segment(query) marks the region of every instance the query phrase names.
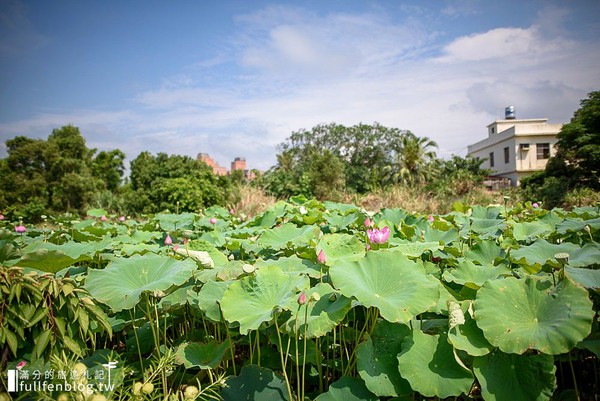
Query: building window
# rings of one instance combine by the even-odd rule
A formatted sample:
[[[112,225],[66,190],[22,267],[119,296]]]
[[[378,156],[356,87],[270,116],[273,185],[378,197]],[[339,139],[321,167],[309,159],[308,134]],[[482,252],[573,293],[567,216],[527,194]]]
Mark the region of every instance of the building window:
[[[493,126],[491,129],[491,133],[494,134],[495,134],[495,129]]]
[[[537,159],[539,160],[548,159],[550,156],[550,144],[548,143],[539,143],[536,145],[537,153]]]
[[[494,167],[494,154],[495,153],[491,152],[489,154],[489,159],[490,167]]]
[[[505,147],[504,150],[504,161],[507,165],[509,162],[510,158],[509,147]]]

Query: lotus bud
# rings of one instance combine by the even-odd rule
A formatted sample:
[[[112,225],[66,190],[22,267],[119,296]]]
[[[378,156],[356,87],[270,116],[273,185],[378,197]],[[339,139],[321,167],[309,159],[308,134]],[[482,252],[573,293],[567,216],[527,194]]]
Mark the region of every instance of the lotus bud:
[[[303,305],[306,304],[307,300],[307,297],[305,292],[302,292],[298,298],[297,302],[298,302],[299,305]]]
[[[317,261],[320,263],[324,264],[326,261],[326,256],[324,252],[325,251],[321,249],[317,256]]]
[[[101,221],[107,221],[107,217],[104,215],[101,216]]]
[[[431,213],[428,217],[428,221],[431,222],[435,221],[434,220],[434,218],[432,214]]]
[[[364,222],[363,225],[366,227],[371,227],[373,226],[373,222],[367,217]]]
[[[209,220],[210,224],[212,224],[213,225],[217,223],[217,219],[215,217],[211,217]]]
[[[164,244],[168,246],[170,246],[173,242],[170,236],[171,235],[167,235],[167,236],[164,241]]]
[[[27,362],[23,360],[19,362],[16,366],[17,371],[18,370],[21,370],[25,365],[26,367]]]
[[[120,216],[118,220],[121,222],[124,222],[126,218],[124,217],[126,216]]]
[[[19,225],[15,227],[15,231],[20,234],[22,234],[27,231],[26,227],[22,225]]]
[[[4,220],[5,218],[6,217],[2,214],[0,214],[0,221]]]
[[[533,208],[539,208],[539,204],[536,202],[535,201],[532,205]]]
[[[173,247],[173,249],[175,252],[179,249],[179,245],[177,244],[176,243]]]
[[[235,210],[232,208],[230,208],[229,211],[229,213],[233,215],[234,213],[235,215]]]

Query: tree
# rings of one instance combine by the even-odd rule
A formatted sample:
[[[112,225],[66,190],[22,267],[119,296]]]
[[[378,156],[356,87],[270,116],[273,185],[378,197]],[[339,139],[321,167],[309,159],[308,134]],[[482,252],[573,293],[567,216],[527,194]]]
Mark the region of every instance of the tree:
[[[221,178],[214,175],[211,168],[202,162],[193,159],[187,156],[171,155],[160,153],[154,156],[148,152],[143,152],[130,163],[130,175],[131,191],[127,196],[130,210],[140,213],[155,213],[167,210],[191,211],[196,212],[201,208],[223,203],[229,197],[230,183],[227,178]]]
[[[118,150],[104,151],[99,152],[94,158],[92,162],[92,172],[94,176],[100,178],[104,183],[105,189],[115,192],[120,185],[125,170],[124,165],[125,154],[122,151]]]
[[[264,176],[268,190],[278,196],[287,196],[299,193],[314,197],[314,177],[310,176],[318,171],[310,168],[325,153],[334,164],[338,161],[341,168],[335,180],[337,190],[345,190],[362,193],[369,191],[387,184],[385,178],[390,166],[397,160],[397,155],[400,150],[402,138],[410,132],[394,128],[388,128],[374,122],[374,125],[359,124],[348,128],[339,124],[319,125],[309,130],[304,129],[292,133],[290,137],[279,146],[278,164]],[[338,185],[340,176],[343,180],[343,185]]]
[[[557,150],[554,163],[549,163],[546,172],[551,176],[559,176],[561,168],[565,173],[570,175],[571,186],[582,186],[600,190],[600,185],[599,171],[600,167],[600,91],[588,93],[588,97],[580,102],[580,108],[574,114],[569,123],[564,125],[558,135]],[[566,170],[562,164],[568,166]]]
[[[401,148],[398,154],[398,165],[400,166],[399,175],[401,179],[408,183],[414,183],[424,181],[428,178],[428,173],[425,167],[430,163],[434,161],[436,157],[436,153],[432,148],[437,147],[437,143],[426,137],[418,137],[409,132],[402,137],[401,144]]]

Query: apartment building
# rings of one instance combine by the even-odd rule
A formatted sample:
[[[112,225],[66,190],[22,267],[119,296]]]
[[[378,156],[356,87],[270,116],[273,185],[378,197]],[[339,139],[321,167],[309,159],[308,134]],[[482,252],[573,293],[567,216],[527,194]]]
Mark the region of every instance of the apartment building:
[[[545,169],[548,159],[555,154],[555,145],[557,141],[557,135],[562,128],[562,124],[547,124],[548,118],[528,119],[516,119],[514,107],[510,106],[505,109],[505,119],[495,121],[487,126],[488,137],[468,147],[468,156],[483,159],[482,168],[487,168],[493,170],[493,177],[509,179],[512,186],[518,186],[522,178],[526,177],[537,171]]]

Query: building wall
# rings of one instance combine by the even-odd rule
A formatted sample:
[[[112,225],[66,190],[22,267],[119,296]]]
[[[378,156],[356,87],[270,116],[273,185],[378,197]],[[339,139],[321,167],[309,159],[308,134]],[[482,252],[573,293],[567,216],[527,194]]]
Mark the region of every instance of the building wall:
[[[488,126],[488,138],[478,142],[468,147],[468,156],[484,159],[482,167],[491,169],[495,176],[510,178],[512,185],[518,185],[521,179],[537,171],[543,170],[547,164],[548,158],[538,159],[538,147],[541,156],[545,156],[542,151],[544,145],[548,144],[548,156],[554,156],[555,152],[556,136],[562,127],[562,124],[547,124],[547,119],[515,120],[498,120]],[[508,162],[505,161],[505,148],[508,148]],[[493,153],[494,165],[490,164],[490,153]]]

